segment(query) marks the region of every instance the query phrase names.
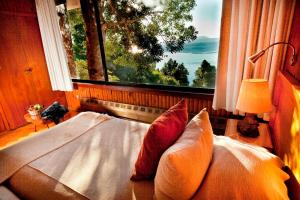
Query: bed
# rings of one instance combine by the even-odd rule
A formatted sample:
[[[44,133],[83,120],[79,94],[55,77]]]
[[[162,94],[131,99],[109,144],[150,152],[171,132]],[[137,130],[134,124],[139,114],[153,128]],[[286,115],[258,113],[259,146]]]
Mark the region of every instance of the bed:
[[[150,125],[146,123],[123,119],[93,112],[82,112],[73,118],[39,134],[7,148],[0,152],[0,182],[5,185],[18,196],[23,199],[97,199],[101,200],[116,199],[154,199],[154,180],[132,182],[130,179],[144,136]],[[288,199],[287,192],[284,181],[290,177],[280,169],[283,165],[280,159],[273,155],[263,148],[244,144],[223,136],[214,136],[214,143],[213,156],[204,179],[192,199],[240,199],[244,197],[251,199],[258,197],[265,199],[273,199],[274,195],[279,199]],[[263,155],[258,158],[267,161],[263,164],[250,161],[252,156]],[[250,195],[246,193],[251,191],[256,190],[256,192]],[[259,174],[255,171],[268,172]]]

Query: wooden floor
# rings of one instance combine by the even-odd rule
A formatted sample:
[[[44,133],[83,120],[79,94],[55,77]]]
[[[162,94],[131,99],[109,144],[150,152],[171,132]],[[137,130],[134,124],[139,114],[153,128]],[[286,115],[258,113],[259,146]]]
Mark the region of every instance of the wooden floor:
[[[16,143],[27,138],[36,134],[38,134],[47,129],[48,129],[46,125],[44,124],[37,125],[37,130],[35,133],[35,129],[34,124],[30,124],[30,123],[26,125],[17,129],[3,132],[0,133],[0,149],[2,149],[6,147]],[[64,120],[66,120],[78,114],[77,112],[69,112],[64,118]],[[48,123],[49,127],[55,126],[55,124],[53,123]]]

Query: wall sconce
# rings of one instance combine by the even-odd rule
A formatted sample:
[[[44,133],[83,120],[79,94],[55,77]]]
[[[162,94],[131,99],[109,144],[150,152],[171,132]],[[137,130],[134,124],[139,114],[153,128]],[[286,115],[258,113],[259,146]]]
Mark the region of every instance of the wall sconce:
[[[255,64],[256,61],[262,56],[263,56],[266,51],[267,50],[271,47],[276,45],[281,44],[287,45],[292,48],[293,52],[293,54],[290,60],[290,65],[293,66],[294,66],[297,60],[297,56],[295,51],[295,47],[290,43],[286,42],[277,42],[275,43],[274,43],[265,48],[266,49],[261,50],[253,55],[249,57],[248,56],[248,61],[253,64]]]

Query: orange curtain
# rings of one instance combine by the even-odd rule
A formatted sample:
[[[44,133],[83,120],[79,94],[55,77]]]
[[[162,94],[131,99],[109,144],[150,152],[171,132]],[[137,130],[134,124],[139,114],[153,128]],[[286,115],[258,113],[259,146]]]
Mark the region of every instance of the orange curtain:
[[[215,91],[213,105],[213,109],[225,109],[236,114],[238,113],[235,107],[237,100],[242,79],[251,78],[261,78],[268,79],[271,91],[273,89],[277,72],[283,64],[286,49],[283,45],[278,45],[270,49],[254,66],[246,60],[249,56],[275,42],[282,41],[288,41],[291,23],[292,19],[296,0],[224,0],[223,5],[218,64]]]

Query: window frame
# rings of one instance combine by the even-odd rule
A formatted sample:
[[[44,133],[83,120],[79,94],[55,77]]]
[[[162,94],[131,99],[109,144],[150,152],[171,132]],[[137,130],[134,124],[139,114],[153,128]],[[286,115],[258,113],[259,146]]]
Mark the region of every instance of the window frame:
[[[98,35],[101,58],[101,59],[104,75],[104,80],[92,80],[72,79],[73,84],[74,83],[86,83],[98,85],[116,86],[125,87],[141,88],[150,89],[155,89],[164,91],[177,92],[184,92],[202,94],[206,94],[213,95],[215,89],[213,88],[205,88],[201,87],[201,88],[185,86],[162,85],[158,84],[138,83],[132,83],[110,82],[108,78],[108,75],[106,63],[106,59],[104,46],[101,27],[100,16],[99,10],[97,4],[97,0],[92,0],[95,11],[96,24]]]

